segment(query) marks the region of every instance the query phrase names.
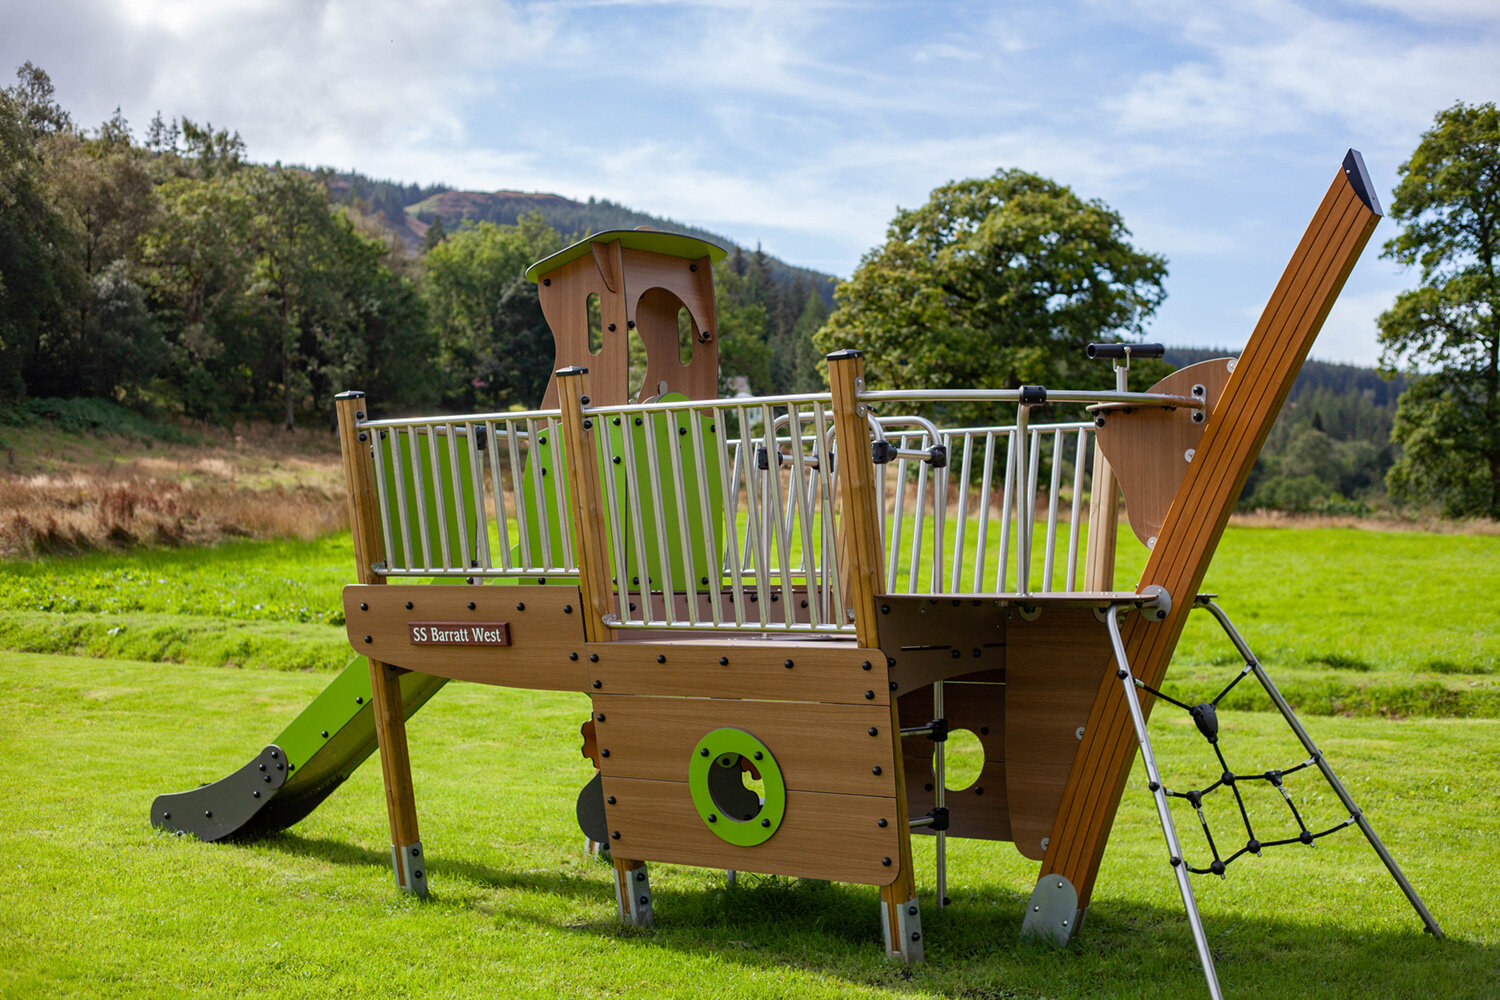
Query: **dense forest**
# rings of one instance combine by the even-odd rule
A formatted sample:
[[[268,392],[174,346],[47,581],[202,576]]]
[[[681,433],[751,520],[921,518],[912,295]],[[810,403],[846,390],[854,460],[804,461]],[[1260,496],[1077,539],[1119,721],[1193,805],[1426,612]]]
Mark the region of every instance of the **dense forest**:
[[[56,102],[47,73],[27,63],[0,96],[0,422],[57,411],[57,399],[93,399],[157,418],[180,416],[222,424],[268,418],[288,425],[329,419],[331,395],[346,387],[366,390],[382,411],[530,408],[539,400],[553,361],[551,337],[523,268],[591,231],[647,225],[691,233],[732,248],[715,270],[723,391],[788,392],[822,388],[814,337],[829,317],[833,279],[703,232],[598,199],[583,203],[543,194],[461,192],[320,169],[252,163],[238,134],[203,123],[157,116],[139,137],[120,113],[95,128],[82,127]],[[1242,506],[1356,514],[1384,501],[1384,476],[1397,456],[1388,440],[1403,380],[1387,381],[1370,369],[1308,362],[1245,489]],[[1177,349],[1166,360],[1177,367],[1232,352]]]
[[[595,227],[588,214],[565,213],[549,195],[531,199],[555,213],[532,210],[505,223],[455,216],[449,229],[434,216],[414,248],[408,230],[390,224],[412,218],[407,209],[443,195],[442,190],[297,167],[254,165],[237,133],[184,119],[154,118],[140,138],[119,113],[96,128],[80,127],[56,101],[48,74],[28,62],[0,97],[0,405],[22,409],[46,398],[96,398],[143,411],[221,422],[270,417],[289,425],[328,413],[328,401],[339,388],[362,387],[388,411],[456,407],[500,409],[535,405],[552,363],[551,341],[523,268]],[[804,388],[816,377],[810,336],[826,315],[829,277],[787,267],[761,252],[736,247],[716,271],[723,370],[759,393]],[[608,211],[604,223],[660,221],[604,203],[584,207]]]

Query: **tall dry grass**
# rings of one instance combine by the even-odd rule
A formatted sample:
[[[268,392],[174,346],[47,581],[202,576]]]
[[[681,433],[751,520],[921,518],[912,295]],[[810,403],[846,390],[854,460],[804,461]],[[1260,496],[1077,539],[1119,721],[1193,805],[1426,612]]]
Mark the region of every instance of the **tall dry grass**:
[[[229,538],[311,538],[347,526],[346,502],[336,442],[319,432],[278,433],[259,427],[218,434],[201,445],[147,445],[123,440],[63,438],[51,433],[28,438],[25,430],[12,433],[21,446],[10,448],[5,469],[0,471],[0,558],[20,558],[142,546],[208,545]]]

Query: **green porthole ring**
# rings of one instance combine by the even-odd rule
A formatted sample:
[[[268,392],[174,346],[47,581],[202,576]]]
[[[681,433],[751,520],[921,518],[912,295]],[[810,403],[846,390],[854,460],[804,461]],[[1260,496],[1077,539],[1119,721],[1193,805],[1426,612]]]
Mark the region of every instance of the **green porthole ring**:
[[[689,788],[693,802],[706,827],[722,840],[738,846],[751,847],[764,843],[775,834],[785,815],[787,797],[784,778],[771,752],[759,739],[741,729],[722,728],[711,731],[701,738],[693,750],[689,765]],[[742,756],[749,759],[760,774],[764,787],[764,795],[759,810],[748,820],[727,815],[714,798],[710,782],[713,771],[727,755]]]

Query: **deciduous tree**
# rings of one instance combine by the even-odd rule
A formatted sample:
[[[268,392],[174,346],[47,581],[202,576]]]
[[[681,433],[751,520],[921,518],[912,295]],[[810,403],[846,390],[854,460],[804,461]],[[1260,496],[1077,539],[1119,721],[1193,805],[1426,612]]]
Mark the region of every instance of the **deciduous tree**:
[[[925,206],[897,212],[884,244],[867,253],[851,279],[838,286],[835,311],[815,339],[821,352],[851,346],[865,350],[866,376],[873,387],[1014,387],[1023,384],[1066,384],[1083,368],[1085,344],[1141,332],[1143,322],[1164,299],[1165,259],[1133,248],[1121,217],[1100,201],[1085,201],[1065,186],[1021,170],[1002,170],[987,178],[957,181],[936,189]]]
[[[1479,515],[1500,519],[1500,278],[1495,269],[1500,260],[1500,112],[1492,102],[1470,107],[1460,102],[1438,114],[1409,160],[1401,166],[1390,215],[1405,226],[1385,247],[1384,256],[1421,269],[1421,286],[1401,294],[1379,320],[1383,368],[1409,372],[1409,387],[1400,400],[1392,437],[1404,451],[1387,476],[1392,496],[1438,505],[1450,516]]]

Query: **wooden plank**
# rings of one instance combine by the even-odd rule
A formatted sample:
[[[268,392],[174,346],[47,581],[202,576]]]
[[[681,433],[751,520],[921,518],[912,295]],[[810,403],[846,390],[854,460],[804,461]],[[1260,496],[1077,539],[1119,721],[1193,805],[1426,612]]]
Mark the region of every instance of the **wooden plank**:
[[[1326,315],[1379,219],[1372,196],[1362,186],[1363,164],[1352,149],[1299,243],[1208,422],[1196,456],[1178,490],[1140,582],[1165,586],[1175,599],[1171,614],[1162,623],[1128,622],[1123,637],[1133,671],[1148,684],[1159,685],[1211,557],[1256,456]],[[1137,747],[1118,680],[1104,673],[1053,829],[1041,874],[1064,874],[1077,890],[1081,908],[1087,906],[1112,821]]]
[[[889,722],[890,706],[833,705],[751,700],[668,698],[611,694],[594,690],[592,700],[601,767],[605,775],[667,781],[686,781],[693,750],[701,737],[718,728],[740,728],[763,742],[776,760],[789,789],[895,797],[897,776]]]
[[[607,694],[651,695],[696,698],[729,698],[834,703],[886,707],[890,700],[883,653],[845,643],[768,640],[687,638],[661,642],[620,641],[585,645],[587,674]]]
[[[640,393],[643,398],[661,395],[660,383],[666,382],[666,391],[681,393],[691,399],[713,399],[717,397],[717,321],[713,295],[711,262],[707,257],[691,260],[667,254],[627,247],[622,252],[627,324],[633,324],[647,350],[648,360]],[[686,308],[695,327],[691,363],[685,366],[679,360],[678,309]],[[707,340],[700,340],[695,334],[707,332]]]
[[[877,601],[877,629],[881,648],[890,669],[890,679],[899,694],[923,688],[935,681],[945,680],[976,672],[1005,668],[1005,624],[1009,605],[993,598],[935,598],[919,595],[881,595]]]
[[[565,586],[507,586],[349,585],[342,592],[347,634],[355,651],[407,669],[453,679],[520,688],[585,691],[589,682],[581,654],[585,638],[579,590]],[[456,622],[503,622],[509,627],[509,646],[412,644],[409,622],[433,620]]]
[[[1149,407],[1129,409],[1094,408],[1097,422],[1096,441],[1109,460],[1109,466],[1122,491],[1131,528],[1143,545],[1151,546],[1159,534],[1166,514],[1189,465],[1188,450],[1196,451],[1206,427],[1206,420],[1195,421],[1193,409]],[[1231,376],[1234,359],[1223,358],[1204,361],[1182,369],[1153,385],[1148,392],[1189,396],[1195,386],[1202,386],[1207,412],[1211,412]]]
[[[420,842],[399,674],[373,655],[369,659],[372,694],[372,712],[380,760],[393,852],[393,861],[398,887],[412,888],[412,875],[407,869],[404,849]],[[372,451],[367,431],[361,430],[358,425],[368,417],[367,402],[362,392],[345,392],[336,396],[336,412],[355,556],[357,580],[372,591],[379,590],[384,581],[373,569],[374,563],[386,558],[379,531]]]
[[[899,868],[901,830],[896,826],[897,803],[893,797],[827,794],[788,790],[785,817],[774,835],[764,843],[750,848],[733,845],[713,834],[696,811],[685,782],[644,780],[611,776],[607,771],[603,780],[611,850],[645,860],[873,885],[888,885],[903,874]]]
[[[1012,836],[1023,856],[1041,861],[1081,742],[1076,731],[1088,721],[1110,649],[1106,626],[1090,610],[1079,608],[1044,608],[1035,620],[1012,619],[1008,627],[1006,683],[1005,775]]]
[[[1003,671],[972,675],[985,680],[975,683],[955,681],[945,682],[945,712],[951,732],[968,731],[983,746],[984,760],[980,775],[965,788],[946,790],[945,803],[950,812],[949,836],[1000,841],[1011,840],[1011,824],[1006,793],[1005,730],[1006,690]],[[910,816],[924,816],[936,806],[933,764],[936,744],[923,736],[903,740],[908,809]],[[900,696],[899,703],[903,727],[921,726],[933,718],[931,686]],[[920,828],[913,833],[931,833],[929,828]]]
[[[547,274],[539,283],[538,294],[544,316],[554,337],[555,355],[553,370],[577,366],[591,368],[595,405],[620,405],[627,401],[628,366],[628,335],[623,293],[611,289],[611,277],[618,283],[618,275],[606,276],[601,270],[601,265],[613,267],[619,258],[619,244],[615,242],[592,254],[570,261]],[[590,352],[588,299],[591,294],[599,295],[602,346],[598,354]],[[549,381],[540,404],[541,409],[556,409],[559,400],[556,374]]]

